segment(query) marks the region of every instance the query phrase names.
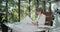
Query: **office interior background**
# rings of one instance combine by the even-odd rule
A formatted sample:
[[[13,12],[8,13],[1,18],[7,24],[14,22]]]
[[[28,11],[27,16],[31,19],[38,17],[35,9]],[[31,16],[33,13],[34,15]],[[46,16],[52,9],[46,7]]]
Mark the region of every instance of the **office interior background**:
[[[36,10],[38,7],[42,7],[43,9],[44,14],[48,17],[45,18],[47,19],[45,25],[55,26],[56,28],[56,30],[53,30],[53,31],[58,32],[59,31],[60,32],[60,28],[59,30],[60,26],[60,0],[0,0],[0,26],[1,32],[3,28],[4,29],[3,27],[5,27],[3,23],[8,23],[9,22],[10,23],[19,22],[24,19],[27,15],[33,20],[36,20],[37,17]],[[5,30],[7,28],[6,26]],[[51,31],[51,32],[52,32],[52,31]]]

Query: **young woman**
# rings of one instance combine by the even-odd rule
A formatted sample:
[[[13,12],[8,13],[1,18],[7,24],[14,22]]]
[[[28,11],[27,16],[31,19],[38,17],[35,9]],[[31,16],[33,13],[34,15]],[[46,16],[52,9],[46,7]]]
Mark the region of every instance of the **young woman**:
[[[37,17],[36,21],[32,22],[34,25],[38,25],[38,26],[46,24],[45,23],[46,16],[43,14],[43,9],[41,8],[37,8],[37,11],[36,11],[38,15],[38,19]]]
[[[35,25],[40,26],[42,25],[45,25],[45,21],[46,17],[43,13],[43,9],[41,8],[37,8],[37,11],[36,11],[38,15],[38,19],[37,17],[36,21],[32,22],[34,26]],[[46,32],[44,31],[39,31],[42,32]]]

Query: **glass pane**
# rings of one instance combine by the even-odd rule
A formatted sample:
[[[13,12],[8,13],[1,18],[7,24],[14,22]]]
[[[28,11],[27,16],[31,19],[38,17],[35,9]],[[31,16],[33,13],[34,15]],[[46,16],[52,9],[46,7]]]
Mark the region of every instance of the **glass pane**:
[[[18,20],[18,2],[15,2],[19,0],[14,1],[16,0],[9,0],[8,3],[8,21],[11,22],[17,22]]]
[[[0,3],[0,12],[5,12],[6,6],[6,0],[1,0]]]
[[[33,0],[30,0],[30,4],[29,4],[29,0],[24,0],[26,1],[22,0],[21,0],[21,4],[20,7],[21,9],[20,13],[20,17],[21,19],[20,20],[24,19],[27,15],[29,16],[30,15],[30,17],[33,21],[35,19],[36,15],[36,3],[35,2],[37,1]],[[30,10],[29,12],[29,7],[30,5]],[[31,14],[29,14],[29,13],[30,13]]]
[[[6,4],[6,0],[1,0],[0,3],[0,13],[5,14],[5,15],[1,16],[3,17],[2,20],[2,21],[5,20],[6,15]]]
[[[31,19],[34,20],[36,19],[36,1],[35,0],[31,0],[30,5],[30,9]]]
[[[0,0],[0,28],[3,28],[1,26],[5,19],[6,15],[6,0]],[[3,14],[3,15],[2,16],[2,14]],[[1,18],[2,18],[2,19],[1,20]]]
[[[28,7],[28,0],[23,1],[25,0],[21,0],[20,9],[21,10],[20,13],[20,20],[24,19],[28,14],[29,13],[28,10],[29,12]]]
[[[46,12],[50,12],[49,8],[50,9],[49,5],[50,7],[50,4],[48,3],[46,3]]]
[[[40,0],[39,3],[39,7],[43,8],[43,1]]]

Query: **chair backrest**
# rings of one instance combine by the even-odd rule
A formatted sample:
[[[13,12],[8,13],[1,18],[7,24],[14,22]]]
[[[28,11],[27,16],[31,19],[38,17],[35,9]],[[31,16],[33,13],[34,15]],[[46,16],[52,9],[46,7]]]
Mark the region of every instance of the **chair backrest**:
[[[50,19],[51,13],[49,12],[45,12],[46,18],[45,26],[46,25],[50,25]]]

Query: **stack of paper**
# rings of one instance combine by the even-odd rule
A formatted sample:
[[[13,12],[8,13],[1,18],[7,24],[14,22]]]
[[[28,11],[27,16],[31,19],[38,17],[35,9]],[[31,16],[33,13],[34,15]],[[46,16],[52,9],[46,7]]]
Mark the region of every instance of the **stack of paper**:
[[[24,23],[25,24],[30,23],[30,25],[32,21],[30,17],[28,16],[27,16],[19,23]]]

